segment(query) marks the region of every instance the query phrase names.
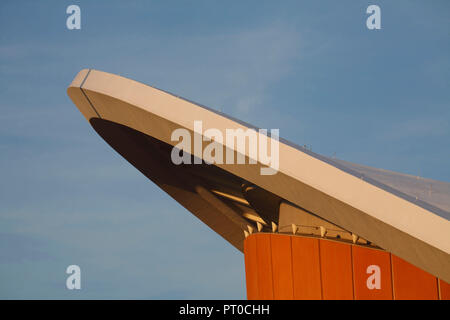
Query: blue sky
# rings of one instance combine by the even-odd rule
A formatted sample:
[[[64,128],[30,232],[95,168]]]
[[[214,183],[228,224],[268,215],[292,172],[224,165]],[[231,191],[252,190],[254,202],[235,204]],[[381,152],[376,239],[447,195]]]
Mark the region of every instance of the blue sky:
[[[245,299],[244,256],[155,186],[117,154],[95,133],[66,95],[66,87],[81,68],[93,68],[122,75],[172,92],[263,128],[280,128],[280,136],[300,145],[309,144],[315,152],[358,163],[450,182],[450,26],[448,1],[344,1],[94,1],[0,1],[0,298],[132,298]],[[80,265],[82,274],[82,289],[70,291],[65,288],[66,268],[72,264]],[[371,3],[381,6],[382,30],[371,31],[366,28],[366,9]],[[81,7],[82,30],[67,30],[66,9],[72,3]]]

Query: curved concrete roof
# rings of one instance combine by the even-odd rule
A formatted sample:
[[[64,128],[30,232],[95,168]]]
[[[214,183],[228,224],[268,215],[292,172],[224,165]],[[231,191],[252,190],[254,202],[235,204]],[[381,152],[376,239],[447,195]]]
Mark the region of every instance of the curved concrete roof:
[[[422,178],[418,179],[413,177],[324,157],[280,139],[279,151],[280,163],[278,173],[271,176],[260,175],[261,162],[255,165],[221,164],[210,166],[205,164],[175,166],[169,160],[170,148],[178,143],[171,141],[171,134],[175,129],[184,128],[193,133],[193,122],[202,119],[204,129],[215,128],[224,133],[226,129],[255,128],[250,125],[174,95],[126,78],[95,70],[86,69],[79,72],[68,89],[68,95],[97,132],[117,151],[145,175],[237,248],[242,250],[243,230],[249,225],[248,214],[264,220],[271,219],[271,213],[262,212],[280,200],[287,201],[315,215],[368,240],[450,283],[450,254],[449,184]],[[245,191],[250,183],[260,190],[253,200],[251,193]],[[264,201],[268,202],[261,209],[255,208]],[[201,151],[193,155],[201,158]]]

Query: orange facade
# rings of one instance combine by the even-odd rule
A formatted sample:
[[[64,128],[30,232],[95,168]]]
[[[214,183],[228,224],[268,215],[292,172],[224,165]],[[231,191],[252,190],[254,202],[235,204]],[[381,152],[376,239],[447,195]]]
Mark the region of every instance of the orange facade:
[[[313,299],[317,300],[322,298],[321,277],[320,267],[319,244],[318,239],[298,237],[285,237],[291,239],[292,247],[292,259],[293,281],[293,285],[294,299],[308,300]],[[308,263],[304,263],[304,261],[308,261]]]
[[[359,246],[351,246],[352,250],[353,264],[353,283],[355,294],[355,299],[360,300],[389,300],[393,299],[391,266],[391,256],[388,252]],[[380,277],[377,277],[377,273],[379,273]]]
[[[341,299],[372,300],[381,299],[385,300],[398,299],[443,299],[448,300],[450,296],[450,285],[426,272],[387,252],[365,246],[354,245],[346,242],[308,237],[294,236],[282,234],[256,233],[247,237],[244,243],[246,273],[247,295],[248,299]]]
[[[323,299],[328,300],[333,300],[337,299],[344,300],[349,300],[353,299],[352,270],[352,258],[351,247],[343,243],[329,241],[319,240],[320,264],[320,269],[321,271]]]
[[[438,279],[430,274],[423,271],[422,270],[395,256],[392,256],[393,283],[394,289],[394,295],[395,299],[405,300],[408,299],[435,300],[439,298],[438,285]]]

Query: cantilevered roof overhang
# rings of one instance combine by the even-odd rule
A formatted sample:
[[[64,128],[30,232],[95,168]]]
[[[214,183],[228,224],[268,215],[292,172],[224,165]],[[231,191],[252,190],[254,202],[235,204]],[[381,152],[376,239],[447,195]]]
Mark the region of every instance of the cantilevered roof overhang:
[[[178,141],[171,141],[171,134],[176,129],[183,128],[194,134],[194,121],[202,120],[203,130],[214,128],[224,133],[226,129],[247,129],[253,126],[177,96],[141,83],[115,75],[91,69],[80,71],[68,88],[68,95],[99,135],[134,166],[186,208],[237,248],[243,250],[244,232],[252,222],[262,221],[266,230],[271,221],[278,223],[278,208],[281,202],[288,203],[359,236],[450,283],[450,184],[358,165],[321,156],[280,138],[279,151],[279,169],[275,175],[260,175],[260,168],[265,166],[260,163],[254,165],[226,164],[174,165],[170,159],[170,150]]]

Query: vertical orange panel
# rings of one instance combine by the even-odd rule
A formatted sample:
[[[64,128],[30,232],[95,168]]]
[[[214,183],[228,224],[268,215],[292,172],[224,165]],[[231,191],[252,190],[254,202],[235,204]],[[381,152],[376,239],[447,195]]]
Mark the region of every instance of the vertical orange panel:
[[[293,299],[293,288],[292,265],[291,240],[291,236],[276,234],[272,234],[271,237],[272,262],[273,278],[273,285],[274,299],[284,300]]]
[[[320,239],[320,250],[321,272],[322,281],[323,299],[330,300],[334,300],[339,299],[344,300],[349,300],[353,299],[353,289],[352,268],[351,245],[327,240]]]
[[[293,273],[294,299],[311,300],[318,300],[322,298],[321,291],[320,265],[319,250],[319,239],[296,237],[292,237],[292,257]]]
[[[390,254],[387,252],[359,246],[352,246],[354,290],[355,299],[362,300],[392,300],[392,290],[391,271]]]
[[[257,254],[258,276],[258,285],[259,299],[266,300],[273,299],[273,288],[271,252],[271,247],[270,234],[264,234],[255,234],[254,237],[256,238],[257,248]]]
[[[423,300],[433,300],[438,299],[437,279],[430,274],[416,267],[402,259],[393,255],[392,256],[393,277],[394,295],[395,300],[414,300],[418,299]]]
[[[247,299],[254,300],[259,298],[258,288],[257,267],[257,257],[256,238],[253,236],[248,236],[244,241],[244,247],[245,267],[246,279],[247,295]]]
[[[443,300],[450,300],[450,284],[442,280],[439,280],[440,292],[440,299]]]

